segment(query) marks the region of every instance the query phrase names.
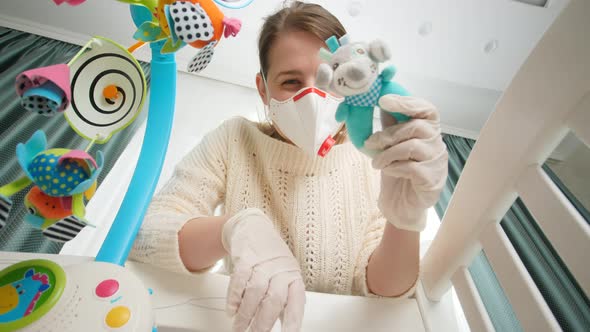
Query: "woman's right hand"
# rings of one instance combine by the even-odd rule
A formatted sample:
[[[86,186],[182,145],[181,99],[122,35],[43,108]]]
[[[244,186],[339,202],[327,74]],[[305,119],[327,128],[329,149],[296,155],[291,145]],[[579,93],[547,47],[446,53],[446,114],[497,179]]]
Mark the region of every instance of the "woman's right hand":
[[[299,264],[266,215],[260,210],[251,208],[240,212],[228,220],[223,227],[222,234],[222,242],[224,247],[230,255],[233,263],[233,270],[228,288],[227,305],[227,313],[234,317],[233,331],[246,331],[249,326],[251,331],[270,331],[278,318],[282,320],[282,331],[300,331],[304,311],[305,297],[305,288],[301,275]]]

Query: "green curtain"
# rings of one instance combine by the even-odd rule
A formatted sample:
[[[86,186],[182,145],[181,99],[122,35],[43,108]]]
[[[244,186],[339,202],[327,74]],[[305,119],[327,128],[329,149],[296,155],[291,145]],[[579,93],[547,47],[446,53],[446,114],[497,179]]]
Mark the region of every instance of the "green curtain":
[[[18,74],[29,69],[67,62],[82,48],[79,46],[3,27],[0,27],[0,185],[4,185],[24,175],[16,159],[15,152],[16,145],[29,139],[36,130],[41,129],[47,134],[48,146],[84,150],[89,142],[80,137],[71,129],[62,115],[46,117],[31,113],[21,107],[15,89],[15,79]],[[0,230],[0,250],[46,253],[58,253],[63,244],[47,240],[41,233],[22,220],[26,212],[23,201],[28,188],[10,197],[13,203],[10,216],[5,227]],[[88,152],[95,157],[97,150],[103,151],[105,158],[104,168],[98,180],[99,185],[110,170],[138,127],[145,118],[147,112],[143,111],[133,124],[113,136],[111,140],[103,145],[94,145]],[[149,82],[149,65],[142,63],[143,69]]]
[[[548,240],[522,201],[518,198],[504,218],[501,225],[527,269],[562,328],[566,331],[590,331],[590,302],[574,278]]]
[[[475,141],[473,140],[451,135],[443,134],[443,140],[447,147],[449,156],[448,167],[448,175],[445,187],[444,187],[439,200],[435,207],[438,216],[442,218],[451,198],[464,166],[471,151],[475,145]]]
[[[517,199],[502,220],[500,224],[559,323],[562,329],[566,331],[590,331],[590,302],[537,224],[533,217],[521,200]],[[485,307],[496,330],[501,331],[518,331],[522,329],[495,275],[488,262],[483,250],[475,259],[469,269],[475,284],[480,293]],[[443,216],[466,161],[476,141],[451,135],[444,135],[443,139],[449,151],[449,176],[444,190],[439,201],[435,207],[439,217]],[[575,199],[565,188],[563,184],[555,174],[549,175],[573,203]]]

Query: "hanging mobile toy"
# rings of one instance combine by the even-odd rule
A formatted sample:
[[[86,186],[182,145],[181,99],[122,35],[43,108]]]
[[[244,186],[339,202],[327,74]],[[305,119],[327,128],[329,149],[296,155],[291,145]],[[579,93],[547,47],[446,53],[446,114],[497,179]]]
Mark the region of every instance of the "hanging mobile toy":
[[[107,142],[113,134],[125,128],[133,122],[141,111],[147,92],[147,86],[143,70],[135,58],[127,49],[111,40],[103,37],[94,37],[87,44],[70,62],[71,90],[71,104],[65,111],[65,116],[71,127],[81,136],[94,143],[102,144]]]
[[[380,151],[374,151],[364,148],[365,141],[373,132],[373,115],[374,109],[381,97],[388,94],[395,94],[403,96],[409,95],[408,91],[400,85],[392,80],[396,71],[394,66],[388,66],[379,73],[377,64],[391,59],[391,52],[384,42],[376,40],[368,44],[358,42],[350,43],[347,34],[338,40],[334,35],[325,41],[329,49],[321,48],[319,54],[324,63],[319,65],[316,83],[320,88],[329,89],[338,94],[345,97],[344,101],[339,105],[336,115],[337,122],[345,122],[349,136],[353,144],[362,152],[372,157]],[[401,113],[387,112],[399,122],[409,121],[409,117]]]
[[[46,116],[52,116],[65,110],[69,106],[70,96],[69,82],[70,68],[65,64],[58,64],[56,65],[28,70],[18,75],[16,79],[16,90],[17,94],[21,99],[21,106],[29,111]]]
[[[102,152],[98,152],[96,161],[84,151],[64,149],[46,149],[46,135],[40,129],[24,144],[18,144],[16,152],[19,163],[26,175],[15,181],[0,187],[0,208],[3,212],[0,217],[0,227],[4,226],[12,204],[9,197],[22,190],[32,183],[36,184],[25,197],[25,204],[29,213],[24,219],[34,227],[42,230],[44,235],[52,240],[59,242],[66,242],[75,237],[87,223],[85,219],[85,201],[91,198],[96,188],[96,180],[102,169],[104,162]]]
[[[126,49],[110,40],[96,36],[88,42],[68,64],[60,64],[28,70],[16,77],[16,92],[21,98],[21,105],[30,111],[49,116],[62,112],[71,127],[81,136],[90,141],[87,151],[95,143],[106,143],[114,133],[128,126],[139,115],[146,93],[146,81],[140,65]],[[43,235],[54,241],[65,242],[74,238],[88,223],[85,219],[85,205],[93,196],[97,186],[96,180],[104,164],[102,152],[98,151],[96,162],[86,151],[57,148],[48,150],[45,133],[38,131],[26,143],[17,145],[17,158],[26,175],[0,188],[0,229],[6,224],[12,203],[9,197],[33,184],[32,188],[25,197],[25,205],[29,213],[24,219],[31,225],[43,231]]]
[[[200,50],[189,62],[187,70],[194,73],[201,72],[210,62],[214,52],[214,48],[219,42],[222,36],[226,38],[235,37],[241,28],[241,20],[226,17],[216,4],[231,8],[240,8],[249,4],[252,0],[234,2],[217,0],[188,0],[184,1],[168,0],[141,0],[118,0],[126,3],[145,6],[154,14],[154,20],[145,22],[140,26],[133,37],[139,41],[150,42],[165,40],[161,53],[171,53],[176,51],[187,44]]]
[[[75,131],[86,139],[100,143],[106,142],[112,134],[128,126],[140,112],[146,93],[146,84],[144,74],[138,62],[125,48],[106,38],[96,37],[88,42],[68,64],[59,64],[28,70],[17,75],[15,85],[17,94],[21,99],[21,105],[29,111],[46,116],[52,116],[64,112],[67,120]]]

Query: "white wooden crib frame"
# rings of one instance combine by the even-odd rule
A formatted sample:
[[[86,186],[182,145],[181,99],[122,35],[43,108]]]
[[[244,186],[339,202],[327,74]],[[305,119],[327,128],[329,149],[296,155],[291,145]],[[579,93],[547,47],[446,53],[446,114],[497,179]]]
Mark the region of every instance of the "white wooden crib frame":
[[[495,331],[467,269],[477,253],[483,249],[524,331],[561,330],[558,323],[499,224],[502,218],[519,195],[542,230],[574,276],[586,295],[590,294],[590,271],[586,254],[590,252],[590,226],[540,167],[570,130],[586,145],[590,146],[590,22],[590,1],[581,0],[570,2],[546,33],[516,75],[484,127],[464,169],[438,233],[423,260],[421,279],[424,293],[433,301],[440,299],[453,283],[458,294],[471,329],[475,331]]]

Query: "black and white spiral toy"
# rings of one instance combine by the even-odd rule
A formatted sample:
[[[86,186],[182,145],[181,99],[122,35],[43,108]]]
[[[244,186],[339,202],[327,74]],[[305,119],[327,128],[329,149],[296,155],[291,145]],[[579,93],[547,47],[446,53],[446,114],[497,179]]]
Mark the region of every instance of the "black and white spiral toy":
[[[66,117],[74,129],[82,136],[100,143],[109,139],[112,134],[124,128],[133,121],[141,110],[146,93],[146,84],[144,74],[138,62],[125,49],[111,41],[104,39],[95,38],[88,48],[70,65],[71,81],[71,101],[70,106],[65,112]]]

